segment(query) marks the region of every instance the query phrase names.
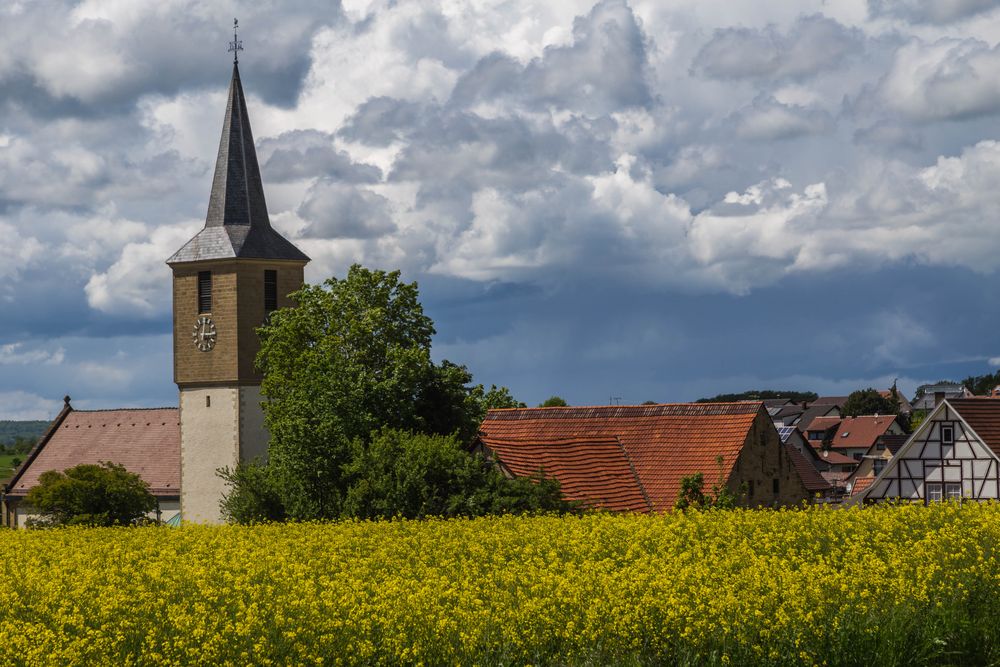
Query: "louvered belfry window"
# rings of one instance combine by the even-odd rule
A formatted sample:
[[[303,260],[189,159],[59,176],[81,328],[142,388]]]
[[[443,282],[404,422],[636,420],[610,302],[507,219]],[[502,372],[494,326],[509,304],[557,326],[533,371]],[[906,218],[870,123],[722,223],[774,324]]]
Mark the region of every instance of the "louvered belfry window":
[[[265,314],[268,314],[277,309],[277,271],[273,270],[264,270],[264,306]]]
[[[198,313],[210,313],[212,309],[212,275],[210,271],[202,271],[198,273]]]

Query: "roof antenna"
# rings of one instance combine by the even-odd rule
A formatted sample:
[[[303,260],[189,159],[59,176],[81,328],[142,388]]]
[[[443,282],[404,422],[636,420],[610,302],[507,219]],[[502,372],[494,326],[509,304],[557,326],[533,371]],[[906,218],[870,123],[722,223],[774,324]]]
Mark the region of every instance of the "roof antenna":
[[[234,65],[238,64],[238,52],[243,50],[242,41],[238,39],[237,30],[238,32],[238,19],[234,18],[233,28],[234,32],[234,39],[229,44],[228,52],[232,52],[234,55]]]
[[[620,406],[622,397],[618,396],[610,395],[609,398],[609,405],[616,405]]]

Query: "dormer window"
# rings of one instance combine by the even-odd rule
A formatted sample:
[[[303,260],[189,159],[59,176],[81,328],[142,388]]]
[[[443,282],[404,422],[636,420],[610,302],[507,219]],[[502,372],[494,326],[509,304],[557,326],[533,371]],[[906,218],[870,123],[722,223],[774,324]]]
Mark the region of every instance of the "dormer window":
[[[198,313],[210,313],[212,310],[212,276],[211,271],[202,271],[198,273]]]
[[[265,315],[269,314],[277,309],[277,270],[264,270],[264,307]]]

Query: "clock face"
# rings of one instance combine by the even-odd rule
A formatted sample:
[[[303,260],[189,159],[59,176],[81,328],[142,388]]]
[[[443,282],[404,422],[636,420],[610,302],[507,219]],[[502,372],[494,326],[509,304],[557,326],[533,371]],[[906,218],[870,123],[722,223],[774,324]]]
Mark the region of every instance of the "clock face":
[[[201,316],[197,320],[193,328],[193,332],[192,336],[194,344],[200,351],[206,352],[212,350],[216,341],[216,328],[214,323],[210,317],[206,316]]]

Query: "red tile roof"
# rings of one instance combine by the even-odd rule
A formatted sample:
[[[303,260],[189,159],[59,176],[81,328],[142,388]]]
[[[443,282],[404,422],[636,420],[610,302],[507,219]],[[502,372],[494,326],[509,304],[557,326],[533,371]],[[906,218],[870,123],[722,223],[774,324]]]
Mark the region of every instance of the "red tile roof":
[[[837,426],[843,419],[843,417],[837,416],[818,416],[811,420],[811,422],[806,426],[802,427],[802,430],[807,431],[824,431]]]
[[[808,427],[808,431],[825,430],[839,423],[836,433],[832,437],[830,441],[831,446],[836,449],[851,448],[868,448],[881,436],[885,434],[892,426],[895,421],[895,415],[879,415],[877,416],[838,417],[817,417]]]
[[[864,476],[855,478],[852,483],[851,495],[857,495],[870,487],[876,478],[875,476]]]
[[[819,459],[833,465],[839,465],[850,464],[857,465],[859,461],[851,457],[832,450],[818,450]]]
[[[808,459],[793,446],[784,443],[785,450],[792,464],[807,490],[811,493],[822,493],[829,492],[832,487],[823,477],[812,462]]]
[[[720,473],[717,456],[723,459],[721,474],[727,480],[758,413],[767,418],[761,402],[666,404],[634,406],[570,407],[490,410],[481,427],[482,437],[489,440],[524,441],[543,441],[589,439],[614,439],[620,443],[631,462],[654,510],[665,510],[672,507],[679,495],[681,478],[701,471],[707,480],[715,481]]]
[[[582,501],[585,505],[619,511],[649,511],[650,505],[640,482],[623,447],[613,438],[580,438],[564,440],[503,440],[484,436],[480,440],[494,455],[498,461],[516,477],[526,477],[540,472],[559,481],[565,499]]]
[[[878,438],[886,433],[895,423],[895,415],[880,415],[878,416],[861,416],[844,418],[832,443],[833,448],[843,448],[870,447]]]
[[[139,474],[148,484],[153,495],[176,496],[180,494],[180,441],[179,412],[177,408],[134,409],[87,411],[79,411],[68,408],[62,412],[9,483],[10,495],[23,495],[36,485],[41,474],[50,470],[61,471],[79,464],[88,463],[110,462],[124,465],[129,471]]]
[[[989,447],[1000,457],[1000,401],[980,398],[971,398],[967,399],[947,399],[948,404],[952,406],[988,447]]]

